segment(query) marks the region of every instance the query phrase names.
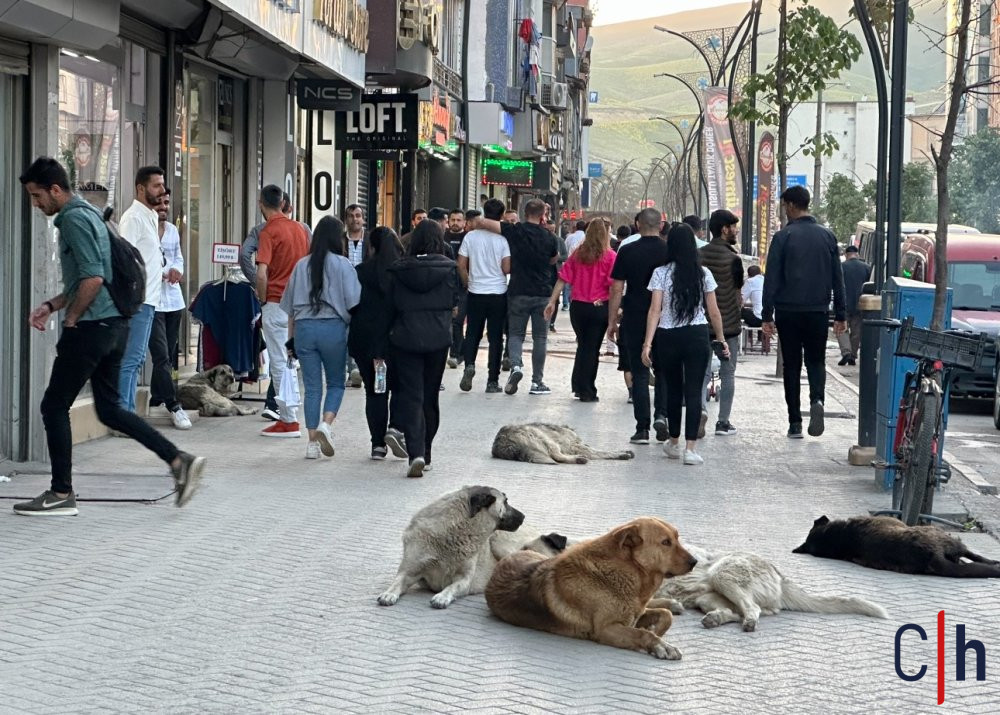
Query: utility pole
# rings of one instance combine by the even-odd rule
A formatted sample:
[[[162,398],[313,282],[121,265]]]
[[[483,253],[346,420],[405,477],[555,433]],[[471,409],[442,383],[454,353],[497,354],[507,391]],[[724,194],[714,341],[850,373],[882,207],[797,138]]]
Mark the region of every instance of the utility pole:
[[[814,171],[813,186],[812,205],[818,208],[821,202],[821,187],[822,159],[821,148],[823,125],[823,89],[819,88],[816,100],[817,105],[815,135],[814,146]]]
[[[909,4],[908,0],[894,0],[891,84],[889,156],[888,169],[889,176],[887,210],[887,247],[885,264],[886,276],[896,276],[899,268],[901,234],[901,195],[905,117],[907,40]]]

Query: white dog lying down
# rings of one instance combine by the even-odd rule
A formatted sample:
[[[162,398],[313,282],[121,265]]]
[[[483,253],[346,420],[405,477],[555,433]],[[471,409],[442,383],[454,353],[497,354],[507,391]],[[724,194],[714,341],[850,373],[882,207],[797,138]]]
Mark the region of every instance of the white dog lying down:
[[[758,555],[746,552],[729,552],[709,553],[702,549],[687,547],[690,553],[698,559],[698,565],[688,574],[664,580],[656,596],[672,601],[670,608],[673,613],[680,614],[687,608],[697,609],[705,613],[701,623],[708,629],[732,622],[741,622],[744,631],[755,631],[760,615],[775,615],[782,610],[830,614],[859,614],[877,618],[887,618],[888,614],[881,606],[857,597],[817,596],[809,594],[787,578],[771,563]]]

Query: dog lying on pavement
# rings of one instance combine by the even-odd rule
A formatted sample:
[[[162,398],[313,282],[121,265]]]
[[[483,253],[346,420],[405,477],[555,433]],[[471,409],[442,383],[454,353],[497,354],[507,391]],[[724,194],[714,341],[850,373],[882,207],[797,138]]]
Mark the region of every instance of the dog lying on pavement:
[[[492,446],[492,456],[501,459],[545,464],[566,463],[584,464],[593,459],[624,460],[633,459],[634,453],[628,450],[612,452],[593,449],[584,443],[571,427],[544,423],[528,423],[524,424],[507,425],[499,429]]]
[[[177,397],[184,409],[197,410],[203,417],[253,415],[258,409],[238,406],[226,396],[233,393],[232,388],[236,381],[232,368],[227,365],[218,365],[210,369],[196,374],[178,388]]]
[[[643,517],[620,526],[603,536],[575,544],[559,555],[551,557],[529,551],[519,551],[501,560],[494,570],[485,592],[488,607],[500,619],[511,624],[576,638],[588,639],[607,645],[649,653],[660,659],[679,660],[682,652],[661,638],[673,622],[665,601],[652,598],[665,578],[689,572],[697,562],[681,545],[676,528],[658,519]]]
[[[708,629],[732,622],[740,622],[744,631],[755,631],[761,615],[775,615],[783,610],[830,614],[854,613],[879,618],[888,618],[886,611],[876,604],[857,597],[821,596],[809,594],[783,575],[772,563],[755,554],[744,552],[729,552],[710,554],[694,547],[687,548],[698,560],[698,565],[687,574],[665,580],[656,595],[671,601],[670,608],[675,615],[683,612],[685,608],[693,608],[705,613],[701,623]]]
[[[511,553],[523,548],[533,549],[548,556],[554,555],[566,547],[566,538],[556,534],[542,535],[530,527],[522,526],[524,515],[508,503],[505,495],[495,488],[472,485],[444,495],[416,513],[403,534],[403,554],[395,580],[378,598],[379,605],[392,606],[411,587],[420,584],[436,592],[430,602],[434,608],[446,608],[456,599],[470,594],[483,592],[498,561]]]

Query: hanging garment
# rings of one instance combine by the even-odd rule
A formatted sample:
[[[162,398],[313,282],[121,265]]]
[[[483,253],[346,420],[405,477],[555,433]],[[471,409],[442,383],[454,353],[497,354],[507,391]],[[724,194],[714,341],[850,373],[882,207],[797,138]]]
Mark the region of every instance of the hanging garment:
[[[257,367],[257,359],[254,353],[254,326],[261,313],[260,304],[255,293],[249,283],[222,281],[203,285],[190,308],[192,315],[211,330],[212,336],[221,349],[221,361],[231,366],[235,374],[246,374]]]

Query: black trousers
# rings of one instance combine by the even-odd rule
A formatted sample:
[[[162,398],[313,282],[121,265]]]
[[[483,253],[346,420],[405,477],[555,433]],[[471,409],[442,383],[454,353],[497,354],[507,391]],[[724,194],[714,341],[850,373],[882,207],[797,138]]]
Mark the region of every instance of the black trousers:
[[[633,380],[633,409],[637,430],[648,430],[651,426],[649,387],[651,379],[651,371],[642,363],[641,356],[646,327],[646,313],[636,316],[624,313],[619,329],[619,341],[625,345],[630,370]],[[658,365],[654,353],[654,385],[653,408],[655,418],[666,417],[668,392],[663,369]]]
[[[390,395],[394,390],[394,370],[391,360],[386,360],[387,372],[386,378],[387,388],[386,392],[380,393],[375,393],[375,374],[374,357],[369,355],[353,355],[363,381],[366,399],[365,407],[366,417],[373,447],[385,446],[385,432],[390,425],[389,408]]]
[[[741,308],[741,316],[743,321],[747,326],[757,328],[762,326],[762,319],[757,317],[754,313],[752,308],[746,307]]]
[[[60,493],[72,492],[72,439],[69,410],[89,378],[92,388],[96,413],[102,423],[135,439],[169,465],[178,455],[179,449],[138,416],[120,407],[118,385],[121,361],[128,334],[128,321],[122,317],[97,321],[82,321],[74,328],[64,328],[57,345],[57,355],[53,365],[48,386],[41,403],[41,410],[52,466],[51,490]]]
[[[452,320],[452,344],[450,352],[450,357],[454,358],[463,357],[464,328],[467,315],[467,299],[468,293],[464,291],[460,293],[457,309],[457,313]]]
[[[600,354],[608,323],[608,304],[604,301],[600,306],[582,301],[572,301],[569,310],[571,324],[577,338],[577,346],[572,375],[572,390],[582,398],[591,398],[597,395],[596,379],[598,372]]]
[[[171,373],[176,363],[178,335],[183,310],[167,312],[156,312],[148,345],[152,361],[152,372],[150,386],[150,405],[165,405],[171,412],[181,408],[176,396],[176,389]]]
[[[430,463],[432,443],[440,424],[439,393],[449,348],[445,348],[429,353],[415,353],[393,346],[390,358],[395,374],[391,396],[390,407],[393,418],[404,434],[409,458],[423,457],[426,462]]]
[[[488,364],[488,381],[499,381],[504,342],[504,326],[507,321],[507,294],[477,294],[469,293],[467,297],[467,329],[464,344],[464,360],[466,367],[475,365],[476,358],[485,327],[489,341]]]
[[[775,318],[783,364],[784,393],[788,412],[789,424],[802,422],[800,398],[800,379],[804,359],[808,378],[810,403],[825,400],[825,355],[828,332],[828,315],[824,312],[818,311],[808,312],[775,310]]]
[[[686,405],[684,425],[685,440],[697,440],[702,408],[702,390],[711,352],[710,348],[709,329],[707,325],[690,325],[668,329],[657,329],[654,339],[657,369],[664,374],[667,384],[667,408],[666,413],[669,433],[672,438],[679,438],[681,433],[681,417],[682,403]]]

